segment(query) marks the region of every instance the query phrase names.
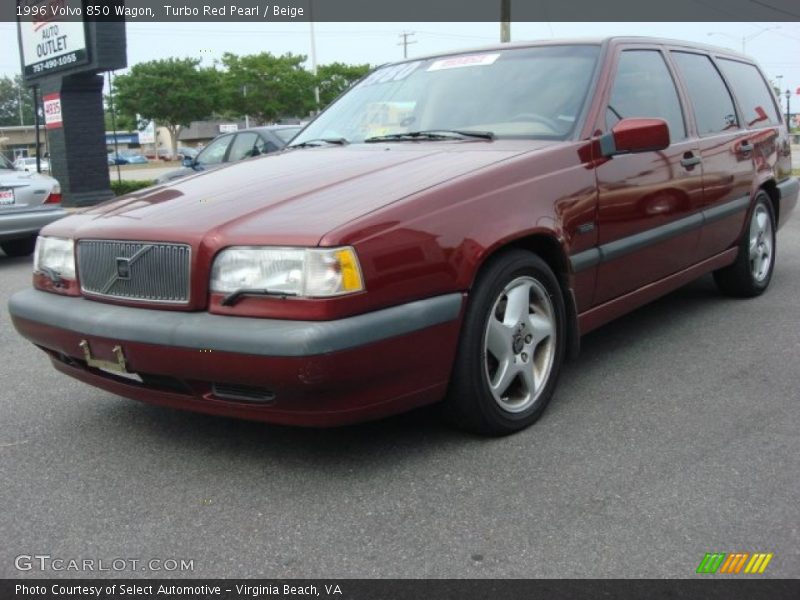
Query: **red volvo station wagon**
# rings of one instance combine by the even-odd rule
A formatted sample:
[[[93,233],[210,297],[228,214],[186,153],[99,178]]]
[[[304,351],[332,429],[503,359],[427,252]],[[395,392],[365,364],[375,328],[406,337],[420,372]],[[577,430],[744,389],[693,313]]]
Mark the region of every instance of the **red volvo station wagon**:
[[[769,285],[776,257],[776,233],[798,203],[798,179],[792,178],[787,130],[775,98],[758,67],[747,57],[722,49],[660,39],[614,38],[508,45],[410,60],[377,68],[328,107],[284,151],[122,197],[55,222],[41,232],[35,254],[33,288],[13,295],[8,309],[19,332],[46,352],[58,370],[115,394],[170,407],[287,424],[329,426],[378,417],[441,401],[446,415],[462,427],[492,435],[511,433],[535,422],[553,396],[563,360],[577,354],[581,335],[710,271],[723,293],[758,297]]]

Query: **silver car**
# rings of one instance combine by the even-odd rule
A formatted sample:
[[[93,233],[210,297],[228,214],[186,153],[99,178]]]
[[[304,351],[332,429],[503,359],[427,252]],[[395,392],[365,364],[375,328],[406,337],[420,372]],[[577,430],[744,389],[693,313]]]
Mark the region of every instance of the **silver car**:
[[[33,252],[38,232],[41,228],[67,214],[61,205],[61,189],[59,184],[54,178],[36,173],[14,170],[13,166],[4,156],[0,155],[0,247],[7,256],[26,256]]]

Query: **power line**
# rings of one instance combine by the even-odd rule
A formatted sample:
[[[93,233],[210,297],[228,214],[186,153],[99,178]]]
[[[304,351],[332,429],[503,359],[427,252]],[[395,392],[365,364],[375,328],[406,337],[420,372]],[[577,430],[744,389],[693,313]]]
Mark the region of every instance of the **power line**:
[[[749,0],[754,4],[761,6],[779,13],[794,17],[800,17],[800,14],[782,9],[774,6],[765,2],[757,0]]]

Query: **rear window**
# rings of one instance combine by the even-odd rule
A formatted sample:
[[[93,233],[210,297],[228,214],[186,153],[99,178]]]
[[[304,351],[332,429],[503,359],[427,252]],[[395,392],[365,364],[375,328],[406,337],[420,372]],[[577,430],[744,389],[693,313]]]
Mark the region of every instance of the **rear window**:
[[[673,52],[673,57],[677,65],[679,73],[686,85],[691,102],[699,135],[713,134],[737,128],[738,124],[733,101],[729,92],[719,73],[709,58],[704,55],[681,52]]]
[[[724,75],[730,84],[743,112],[743,119],[748,127],[779,124],[780,121],[772,93],[758,70],[754,65],[726,59],[719,59],[719,63]]]

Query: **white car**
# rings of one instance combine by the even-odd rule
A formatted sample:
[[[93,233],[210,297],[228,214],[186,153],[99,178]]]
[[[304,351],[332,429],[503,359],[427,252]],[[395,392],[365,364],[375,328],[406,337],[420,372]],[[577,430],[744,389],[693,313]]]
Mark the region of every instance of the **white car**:
[[[36,157],[21,157],[14,161],[13,166],[15,170],[23,171],[31,173],[37,172]],[[43,157],[40,161],[40,167],[42,172],[50,172],[50,167],[49,160]]]
[[[24,172],[14,169],[9,161],[0,154],[0,247],[7,256],[26,256],[34,251],[38,231],[43,227],[67,214],[61,205],[61,189],[58,181],[49,176],[35,172]]]

